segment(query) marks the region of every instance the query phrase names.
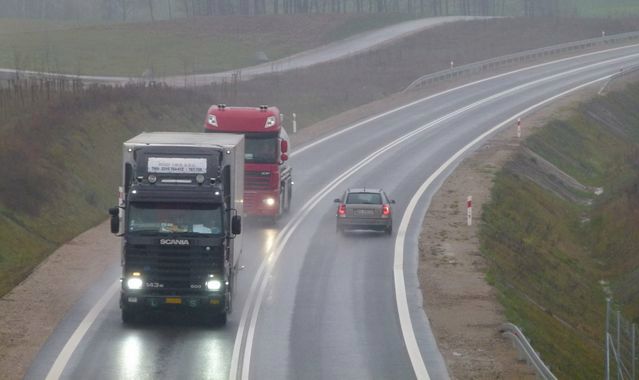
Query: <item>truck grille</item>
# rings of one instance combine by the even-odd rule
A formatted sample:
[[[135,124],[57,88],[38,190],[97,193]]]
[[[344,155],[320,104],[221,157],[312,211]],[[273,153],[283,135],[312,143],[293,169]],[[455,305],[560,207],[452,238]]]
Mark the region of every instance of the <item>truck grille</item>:
[[[259,206],[257,203],[257,195],[254,193],[246,193],[245,191],[244,196],[244,206],[245,210],[251,210],[255,209]]]
[[[146,294],[171,294],[176,292],[185,293],[195,293],[200,292],[204,289],[191,289],[192,284],[203,284],[209,274],[223,272],[223,252],[221,247],[211,247],[211,251],[206,251],[204,247],[167,247],[140,245],[135,245],[127,248],[126,261],[126,272],[141,271],[145,283],[161,284],[162,287],[145,288]]]
[[[271,173],[263,171],[245,171],[245,190],[266,190],[271,189]]]

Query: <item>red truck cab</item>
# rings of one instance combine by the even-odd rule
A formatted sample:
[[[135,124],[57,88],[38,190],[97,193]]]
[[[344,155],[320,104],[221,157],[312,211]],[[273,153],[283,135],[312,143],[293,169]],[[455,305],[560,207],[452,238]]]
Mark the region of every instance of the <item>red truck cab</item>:
[[[244,211],[249,215],[271,217],[275,219],[289,210],[292,196],[292,169],[287,163],[290,146],[288,136],[282,125],[282,117],[277,107],[270,106],[248,107],[228,107],[223,104],[211,106],[208,111],[204,126],[204,132],[238,133],[245,134],[245,169],[244,192]]]

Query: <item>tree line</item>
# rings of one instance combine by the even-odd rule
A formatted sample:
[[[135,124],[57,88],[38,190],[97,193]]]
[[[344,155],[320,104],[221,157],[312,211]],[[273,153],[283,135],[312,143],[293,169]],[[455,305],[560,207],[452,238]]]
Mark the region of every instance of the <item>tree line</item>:
[[[0,0],[0,17],[12,17],[57,20],[80,20],[133,21],[167,19],[201,16],[227,15],[296,14],[329,13],[399,13],[420,14],[426,16],[461,15],[496,16],[512,15],[537,16],[553,16],[559,14],[560,0]]]

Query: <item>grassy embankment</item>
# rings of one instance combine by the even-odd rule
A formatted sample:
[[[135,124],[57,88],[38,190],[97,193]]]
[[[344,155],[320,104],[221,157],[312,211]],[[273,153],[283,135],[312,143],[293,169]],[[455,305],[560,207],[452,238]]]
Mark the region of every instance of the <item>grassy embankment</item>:
[[[206,17],[165,21],[118,24],[101,24],[77,26],[71,23],[24,20],[0,19],[0,67],[90,75],[140,76],[146,69],[152,69],[157,76],[215,72],[248,66],[258,63],[256,56],[257,51],[264,51],[269,59],[274,60],[358,33],[415,18],[415,15],[387,14],[373,15],[339,14],[335,15],[266,16],[256,17],[230,16]]]
[[[526,167],[538,165],[537,159],[524,151],[516,156],[496,177],[490,204],[485,206],[481,234],[482,251],[491,266],[486,277],[498,290],[509,320],[521,326],[534,345],[559,378],[601,378],[603,374],[603,352],[606,291],[604,285],[608,282],[615,301],[622,305],[626,315],[635,321],[639,320],[639,257],[636,252],[639,245],[639,139],[639,85],[633,85],[622,91],[581,104],[571,117],[554,121],[526,140],[524,145],[584,185],[594,188],[603,187],[604,193],[599,196],[577,189],[567,189],[574,194],[566,197],[566,191],[549,191],[547,184],[558,179],[557,173],[548,173],[544,179],[526,172]]]
[[[10,117],[6,117],[0,129],[0,219],[0,295],[9,290],[25,277],[48,253],[88,227],[105,220],[107,208],[115,204],[117,197],[116,191],[120,173],[121,143],[141,131],[183,130],[200,131],[203,111],[212,100],[183,91],[140,89],[129,88],[116,90],[105,89],[86,93],[76,98],[69,96],[53,105],[27,110],[19,109]]]

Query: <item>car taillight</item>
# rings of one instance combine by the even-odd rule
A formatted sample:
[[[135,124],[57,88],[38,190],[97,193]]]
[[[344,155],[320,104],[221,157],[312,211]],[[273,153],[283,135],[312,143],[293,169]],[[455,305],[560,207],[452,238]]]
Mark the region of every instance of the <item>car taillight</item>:
[[[388,204],[384,204],[382,210],[382,215],[387,216],[391,214],[390,206]]]
[[[345,216],[346,214],[346,205],[344,204],[340,204],[338,210],[338,215],[341,216]]]

